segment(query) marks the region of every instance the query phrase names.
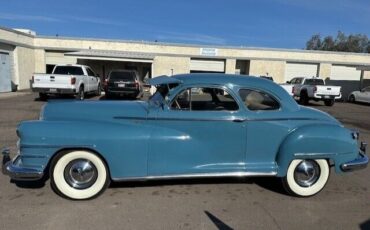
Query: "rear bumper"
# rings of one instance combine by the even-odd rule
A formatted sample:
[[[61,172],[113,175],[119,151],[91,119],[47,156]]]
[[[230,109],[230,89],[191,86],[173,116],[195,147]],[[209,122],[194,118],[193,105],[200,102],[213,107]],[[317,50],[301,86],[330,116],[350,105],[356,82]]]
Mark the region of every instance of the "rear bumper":
[[[356,159],[342,164],[341,167],[342,171],[347,172],[349,172],[366,168],[369,162],[369,160],[368,156],[364,155],[366,154],[366,148],[367,144],[363,142],[362,142],[360,147],[361,151]]]
[[[43,93],[48,94],[76,94],[76,89],[70,88],[64,88],[66,89],[60,88],[32,88],[32,91],[35,92]]]
[[[44,172],[36,169],[26,168],[19,165],[20,158],[21,157],[17,156],[12,160],[10,159],[9,154],[9,150],[5,150],[1,153],[3,154],[2,167],[2,172],[4,175],[8,175],[11,179],[18,181],[32,181],[39,180],[44,176]]]
[[[109,94],[124,95],[138,95],[140,92],[140,90],[135,88],[135,89],[124,88],[120,89],[115,88],[113,89],[109,89],[108,87],[108,89],[104,91]]]
[[[317,99],[325,100],[334,99],[339,99],[343,96],[341,94],[337,95],[326,95],[318,94],[314,94],[314,98]]]

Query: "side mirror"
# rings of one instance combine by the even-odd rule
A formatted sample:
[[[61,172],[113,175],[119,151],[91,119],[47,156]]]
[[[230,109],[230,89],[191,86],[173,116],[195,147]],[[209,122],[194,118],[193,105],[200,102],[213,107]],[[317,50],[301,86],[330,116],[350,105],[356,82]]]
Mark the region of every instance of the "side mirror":
[[[100,78],[100,75],[98,74],[96,74],[96,77]]]
[[[287,84],[290,84],[292,82],[290,81],[286,81]]]

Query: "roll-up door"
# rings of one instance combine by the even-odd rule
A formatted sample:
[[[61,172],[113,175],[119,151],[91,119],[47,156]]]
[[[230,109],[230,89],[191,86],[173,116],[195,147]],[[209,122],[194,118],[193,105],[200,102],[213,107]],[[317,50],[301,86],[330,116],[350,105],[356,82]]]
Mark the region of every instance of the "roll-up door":
[[[191,59],[190,64],[190,71],[193,72],[217,72],[224,73],[225,71],[225,60],[221,60],[201,59]]]
[[[9,92],[12,90],[11,83],[10,61],[9,55],[10,54],[0,52],[0,92]]]
[[[345,80],[358,81],[360,80],[361,72],[360,70],[356,70],[356,67],[352,66],[338,65],[332,65],[331,71],[330,80]]]
[[[317,77],[318,73],[318,64],[304,63],[288,63],[290,62],[286,63],[285,81],[288,81],[295,77]]]

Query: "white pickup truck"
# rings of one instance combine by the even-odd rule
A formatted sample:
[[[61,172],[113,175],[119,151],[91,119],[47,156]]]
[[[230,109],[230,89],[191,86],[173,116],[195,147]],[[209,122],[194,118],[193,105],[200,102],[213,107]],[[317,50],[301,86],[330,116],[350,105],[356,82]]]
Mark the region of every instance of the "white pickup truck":
[[[309,100],[320,101],[318,100],[324,101],[325,106],[332,106],[336,99],[340,99],[342,95],[341,94],[341,86],[329,86],[325,85],[325,81],[323,79],[317,78],[295,77],[291,81],[287,82],[289,84],[280,85],[285,89],[294,97],[299,99],[300,104],[304,104],[304,105],[308,104]]]
[[[94,73],[90,67],[83,65],[56,65],[53,70],[52,74],[33,74],[31,82],[33,91],[39,93],[40,100],[46,100],[49,95],[63,94],[68,95],[75,95],[78,100],[83,100],[86,93],[93,93],[97,95],[101,95],[101,88],[100,79],[98,75]]]

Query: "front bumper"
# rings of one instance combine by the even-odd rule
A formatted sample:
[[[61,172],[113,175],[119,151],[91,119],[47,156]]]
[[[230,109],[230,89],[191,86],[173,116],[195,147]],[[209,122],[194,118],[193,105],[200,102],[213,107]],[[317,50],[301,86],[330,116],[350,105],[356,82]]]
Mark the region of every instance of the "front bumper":
[[[366,154],[366,148],[367,144],[365,143],[361,143],[361,151],[356,159],[342,164],[341,167],[342,171],[347,172],[349,172],[366,168],[369,162],[369,160],[368,156],[364,155]]]
[[[8,149],[4,149],[2,153],[3,154],[2,167],[2,172],[4,175],[8,175],[11,179],[18,181],[31,181],[40,180],[44,175],[43,171],[42,171],[35,169],[27,168],[20,166],[19,165],[20,158],[21,157],[17,156],[12,160],[11,160],[9,155],[10,153]]]

